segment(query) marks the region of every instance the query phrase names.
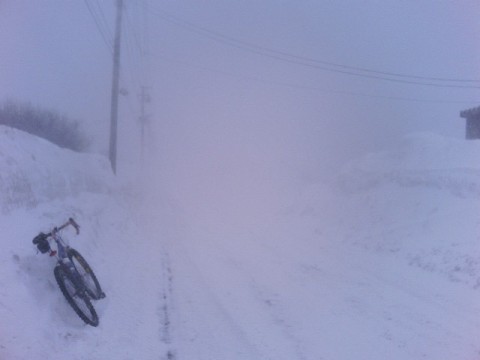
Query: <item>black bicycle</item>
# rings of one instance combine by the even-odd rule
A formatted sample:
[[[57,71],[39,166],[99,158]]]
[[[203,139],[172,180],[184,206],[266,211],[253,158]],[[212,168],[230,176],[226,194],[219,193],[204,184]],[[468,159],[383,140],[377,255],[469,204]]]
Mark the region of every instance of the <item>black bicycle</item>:
[[[80,227],[71,217],[66,223],[59,227],[55,227],[49,234],[41,233],[34,238],[33,242],[41,253],[49,253],[49,255],[57,258],[57,264],[54,269],[55,278],[61,291],[70,305],[79,317],[86,323],[92,326],[98,326],[99,319],[91,300],[98,300],[104,298],[105,294],[102,290],[100,285],[94,273],[91,268],[83,257],[79,252],[65,244],[59,233],[63,229],[70,225],[75,228],[77,235],[79,234]],[[50,245],[49,239],[53,239],[56,245],[56,250],[52,249]]]

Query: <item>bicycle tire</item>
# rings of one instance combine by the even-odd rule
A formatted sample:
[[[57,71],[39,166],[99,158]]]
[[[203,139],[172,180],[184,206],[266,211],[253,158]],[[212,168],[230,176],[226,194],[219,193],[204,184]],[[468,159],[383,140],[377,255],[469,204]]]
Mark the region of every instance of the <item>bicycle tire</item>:
[[[76,288],[74,280],[71,274],[60,266],[56,266],[54,270],[55,278],[60,289],[69,304],[80,318],[87,324],[96,327],[99,323],[99,318],[88,296],[81,294],[76,294]]]
[[[74,264],[82,279],[86,288],[87,293],[92,299],[97,300],[104,298],[105,294],[102,289],[96,276],[92,269],[87,262],[79,252],[72,248],[67,249],[67,255]]]

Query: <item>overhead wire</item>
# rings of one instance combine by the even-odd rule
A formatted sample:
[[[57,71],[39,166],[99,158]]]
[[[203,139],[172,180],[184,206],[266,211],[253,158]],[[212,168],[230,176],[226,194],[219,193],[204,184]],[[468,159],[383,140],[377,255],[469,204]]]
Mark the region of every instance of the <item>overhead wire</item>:
[[[328,89],[313,86],[303,85],[267,79],[259,77],[240,74],[221,70],[199,65],[191,62],[177,59],[173,60],[163,56],[157,56],[162,60],[189,68],[197,69],[215,73],[230,77],[238,78],[242,80],[252,81],[264,84],[271,85],[280,86],[289,88],[306,90],[325,93],[343,94],[344,95],[377,99],[382,99],[400,101],[406,102],[427,103],[454,104],[474,104],[478,103],[478,100],[456,100],[434,99],[425,99],[409,97],[370,94],[351,91]]]
[[[142,54],[144,74],[145,75],[144,80],[145,84],[151,86],[150,82],[151,80],[149,76],[147,75],[151,73],[150,40],[150,25],[149,16],[150,10],[149,12],[150,6],[148,0],[142,0],[142,34],[141,38],[142,50]]]
[[[134,90],[129,93],[135,93],[140,86],[140,82],[137,76],[135,76],[134,71],[137,67],[136,63],[135,65],[134,55],[132,55],[132,48],[129,36],[130,36],[128,26],[124,26],[125,32],[125,48],[126,58],[129,62],[125,62],[125,66],[121,66],[121,70],[125,77],[129,76],[131,86]],[[132,101],[131,96],[127,96],[127,101],[130,108],[131,114],[133,116],[135,116],[136,111],[134,111],[134,106],[132,105]],[[127,69],[127,71],[122,71]]]
[[[125,32],[126,58],[127,60],[125,68],[128,68],[128,75],[130,84],[135,90],[131,92],[139,93],[144,86],[145,88],[145,82],[147,78],[147,70],[145,67],[145,53],[143,44],[142,44],[138,29],[135,25],[135,14],[133,13],[133,9],[125,7]],[[128,99],[130,110],[134,116],[134,113],[131,96]]]
[[[88,0],[83,0],[91,16],[94,21],[95,25],[105,44],[110,54],[113,54],[113,38],[109,32],[108,26],[105,19],[105,21],[102,26],[101,20],[99,20],[98,15],[95,11],[93,7]],[[102,10],[99,4],[97,4],[100,9],[101,17],[105,18]]]
[[[108,22],[103,9],[99,1],[100,0],[94,0],[94,4],[96,4],[98,11],[98,12],[100,15],[100,20],[103,25],[104,28],[108,39],[113,39],[113,31],[110,31],[110,26],[109,28]]]
[[[139,78],[140,88],[142,83],[144,83],[146,76],[144,64],[144,52],[143,48],[138,31],[138,27],[135,26],[135,22],[131,18],[130,11],[125,10],[126,26],[127,36],[126,36],[133,67],[140,73]]]
[[[234,38],[178,18],[158,9],[154,9],[152,13],[171,24],[215,41],[246,51],[285,62],[324,71],[365,78],[414,85],[446,88],[480,89],[480,80],[474,79],[466,79],[439,77],[432,77],[389,72],[339,64],[297,55],[262,46]]]
[[[125,49],[126,57],[128,61],[131,78],[135,83],[135,87],[141,83],[141,77],[138,73],[141,67],[140,62],[137,55],[138,54],[135,47],[132,43],[132,26],[129,21],[126,21],[125,22],[125,37],[124,35],[125,43]],[[127,11],[125,11],[125,15],[126,20],[128,20]]]

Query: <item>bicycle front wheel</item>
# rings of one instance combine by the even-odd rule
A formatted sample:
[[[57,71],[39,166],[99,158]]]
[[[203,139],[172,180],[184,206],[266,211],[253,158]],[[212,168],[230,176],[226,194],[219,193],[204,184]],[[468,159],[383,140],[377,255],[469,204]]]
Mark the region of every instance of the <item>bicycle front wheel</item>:
[[[83,281],[86,288],[87,293],[92,299],[97,300],[105,297],[105,295],[101,288],[99,282],[92,269],[87,262],[79,252],[72,248],[69,248],[67,252],[68,256],[75,266]]]
[[[95,327],[99,325],[99,318],[89,298],[83,293],[78,293],[77,287],[71,274],[63,269],[61,266],[56,266],[54,270],[54,274],[59,287],[62,293],[70,305],[79,317],[86,323]]]

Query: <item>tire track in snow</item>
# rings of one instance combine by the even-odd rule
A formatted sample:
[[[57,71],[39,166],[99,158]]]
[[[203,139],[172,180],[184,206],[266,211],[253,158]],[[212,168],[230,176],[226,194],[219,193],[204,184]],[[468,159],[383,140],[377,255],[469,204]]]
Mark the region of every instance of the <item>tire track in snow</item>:
[[[172,314],[173,304],[172,300],[173,288],[173,274],[171,269],[169,257],[167,251],[162,251],[162,285],[159,297],[159,305],[157,311],[160,323],[160,340],[166,345],[167,350],[162,359],[167,360],[173,360],[177,359],[176,352],[172,346]]]
[[[219,298],[216,288],[212,288],[211,279],[205,277],[204,269],[198,261],[197,257],[192,255],[191,249],[186,247],[180,239],[174,243],[170,243],[172,266],[176,274],[175,289],[175,314],[170,309],[170,331],[174,330],[177,338],[176,342],[182,354],[172,351],[173,359],[183,358],[188,359],[194,358],[199,359],[230,358],[235,359],[271,359],[257,346],[257,342],[253,340],[247,330],[239,324],[228,304],[224,303],[223,298]],[[172,330],[172,315],[175,315],[174,326]]]
[[[243,277],[247,283],[256,304],[263,313],[268,322],[272,327],[272,333],[274,328],[276,328],[275,332],[281,337],[284,342],[289,344],[290,352],[299,360],[305,360],[309,358],[302,349],[301,340],[294,332],[294,326],[285,314],[281,309],[282,294],[269,287],[269,281],[264,278],[254,271],[238,261],[231,256],[225,251],[224,256],[236,271],[238,275]],[[287,278],[290,275],[286,272],[282,271],[274,265],[277,260],[270,256],[262,258],[265,265],[267,262],[272,268],[282,273],[281,277]],[[321,356],[318,360],[322,360]]]

